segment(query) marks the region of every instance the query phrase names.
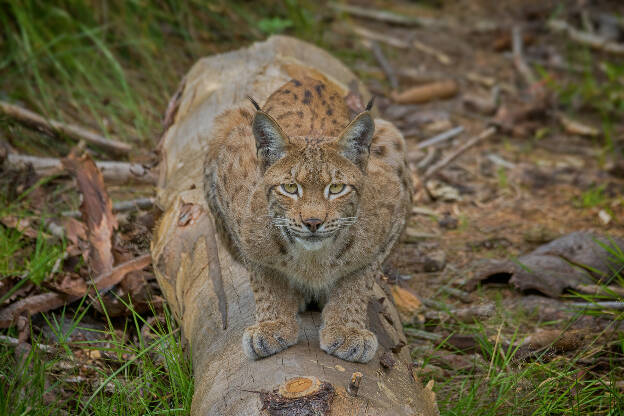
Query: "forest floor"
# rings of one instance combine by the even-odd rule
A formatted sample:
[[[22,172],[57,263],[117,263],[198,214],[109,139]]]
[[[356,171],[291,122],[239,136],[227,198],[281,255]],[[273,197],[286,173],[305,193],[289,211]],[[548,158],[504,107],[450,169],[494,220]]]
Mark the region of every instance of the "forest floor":
[[[434,378],[441,415],[620,415],[624,409],[624,191],[624,4],[614,1],[469,1],[424,0],[408,2],[360,1],[340,4],[268,0],[262,8],[240,1],[191,2],[163,1],[144,8],[130,2],[89,2],[52,6],[41,0],[15,1],[0,1],[0,100],[85,128],[132,146],[127,152],[76,141],[71,135],[25,126],[4,110],[0,112],[0,329],[0,414],[189,414],[193,388],[191,365],[178,341],[180,337],[149,267],[137,262],[106,294],[89,291],[87,283],[111,271],[94,270],[88,251],[95,250],[88,215],[78,214],[88,162],[76,162],[75,150],[62,166],[76,166],[77,185],[62,167],[47,170],[16,162],[16,154],[65,159],[76,146],[96,161],[111,160],[134,163],[119,182],[103,174],[112,203],[129,202],[129,209],[117,209],[112,253],[117,267],[147,254],[158,210],[151,206],[156,149],[168,102],[188,68],[200,57],[241,47],[275,33],[293,35],[318,44],[345,62],[375,94],[379,115],[395,123],[406,137],[415,186],[414,208],[404,237],[387,262],[387,275],[404,321],[418,377],[425,383]],[[490,127],[495,133],[458,152],[455,160],[434,171],[436,165]],[[423,146],[424,141],[460,126],[464,131],[433,145]],[[553,241],[534,255],[551,255],[547,259],[523,256]],[[77,298],[65,306],[54,301]]]

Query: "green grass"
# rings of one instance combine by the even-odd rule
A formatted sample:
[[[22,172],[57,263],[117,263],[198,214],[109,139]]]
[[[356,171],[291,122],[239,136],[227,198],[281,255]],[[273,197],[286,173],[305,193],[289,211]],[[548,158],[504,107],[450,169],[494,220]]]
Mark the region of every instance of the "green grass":
[[[47,316],[47,323],[59,341],[55,353],[47,353],[37,348],[37,342],[33,342],[33,348],[20,357],[13,347],[0,344],[0,415],[46,415],[60,414],[64,411],[70,414],[103,415],[176,415],[189,413],[193,390],[193,381],[190,361],[180,342],[180,334],[167,311],[163,315],[165,319],[151,324],[134,312],[127,319],[124,332],[115,328],[110,321],[104,330],[81,328],[80,322],[90,309],[82,303],[73,311],[71,327],[63,331],[58,323],[63,317]],[[94,332],[101,341],[68,341],[70,334],[77,329]],[[97,351],[104,357],[96,360],[88,358],[91,351]],[[151,334],[148,338],[144,337],[141,330],[144,326],[148,327]]]
[[[606,184],[602,184],[593,187],[583,192],[579,198],[575,201],[575,205],[580,208],[591,208],[604,205],[608,199],[605,193]]]
[[[18,104],[51,118],[88,127],[106,136],[113,136],[136,146],[129,159],[153,150],[161,131],[161,119],[169,100],[185,73],[201,57],[241,47],[276,33],[290,34],[320,44],[325,41],[319,5],[308,0],[268,0],[259,7],[255,2],[219,0],[94,1],[0,0],[0,99]],[[26,415],[71,414],[108,415],[189,414],[193,388],[191,364],[180,343],[180,335],[168,313],[157,312],[166,319],[152,324],[154,337],[145,338],[141,333],[146,317],[133,312],[126,321],[106,318],[107,326],[99,335],[105,340],[99,343],[70,341],[70,334],[86,316],[94,315],[85,302],[67,307],[61,314],[46,314],[46,324],[57,339],[57,352],[49,354],[34,348],[22,356],[13,347],[0,343],[0,415]],[[44,234],[44,220],[67,208],[75,208],[76,194],[67,207],[67,182],[47,178],[32,184],[26,171],[14,177],[0,175],[0,218],[11,215],[30,220],[35,230],[40,230],[35,239],[27,237],[17,230],[0,225],[0,280],[15,283],[11,291],[0,294],[0,304],[28,282],[39,285],[47,279],[65,251],[65,242]],[[0,140],[9,142],[19,152],[43,156],[64,157],[76,142],[67,138],[51,139],[0,116]],[[104,353],[103,359],[85,360],[85,350]],[[62,326],[63,313],[67,313],[73,323],[69,329]],[[97,160],[110,157],[99,149],[91,147]],[[33,345],[43,340],[33,331]],[[15,337],[15,329],[0,332]],[[53,204],[36,200],[42,195]],[[83,383],[69,377],[87,377]]]
[[[433,374],[421,379],[426,384],[431,376],[436,380],[435,389],[441,414],[445,416],[476,415],[482,416],[507,415],[530,415],[534,416],[565,415],[624,415],[624,372],[621,364],[624,359],[624,312],[605,309],[579,310],[566,322],[538,322],[534,313],[505,308],[500,291],[490,291],[495,293],[493,301],[496,305],[496,313],[490,318],[469,323],[449,321],[436,324],[449,334],[468,334],[476,336],[483,359],[476,361],[472,369],[459,371],[452,367],[445,368],[447,373],[442,376]],[[516,360],[515,356],[524,336],[529,335],[540,329],[557,329],[567,331],[575,320],[580,319],[584,314],[601,315],[610,319],[608,326],[599,333],[594,332],[577,350],[568,352],[553,352],[547,349],[530,360]],[[605,283],[623,287],[624,253],[613,244],[602,245],[610,253],[613,264],[612,273]],[[458,352],[443,341],[438,345],[416,347],[412,354],[419,367],[429,364],[433,356],[442,349]],[[570,300],[596,302],[607,300],[605,296],[570,295]],[[608,300],[624,300],[611,293]],[[594,369],[592,363],[598,363],[599,359],[602,364]],[[451,300],[435,298],[449,304]],[[492,297],[481,292],[480,297]]]
[[[53,118],[86,125],[106,135],[114,135],[148,149],[154,146],[166,104],[184,74],[196,60],[203,56],[230,49],[264,38],[267,34],[286,32],[319,43],[322,35],[316,15],[309,10],[310,2],[293,0],[264,2],[262,8],[245,1],[164,0],[151,2],[118,0],[103,2],[90,1],[0,0],[0,91],[9,99]],[[27,144],[11,139],[14,134],[7,134],[13,145],[21,149],[33,150]],[[53,143],[48,144],[62,154],[70,143]],[[10,132],[5,121],[0,124],[0,131]]]
[[[598,119],[602,130],[603,158],[607,154],[615,153],[616,157],[624,156],[621,150],[616,149],[614,137],[614,127],[621,121],[624,111],[624,64],[620,61],[612,61],[598,57],[587,48],[579,48],[576,44],[570,46],[568,54],[568,62],[573,65],[581,66],[585,69],[579,77],[572,73],[564,78],[553,78],[542,68],[538,68],[542,74],[547,85],[556,93],[559,104],[563,110],[573,115],[590,115]]]
[[[507,347],[498,342],[497,332],[492,330],[492,322],[485,325],[479,323],[454,325],[452,329],[459,333],[477,334],[483,357],[472,370],[460,372],[452,368],[448,369],[451,375],[439,378],[434,389],[437,393],[438,403],[442,415],[454,416],[467,415],[493,416],[498,415],[621,415],[624,411],[624,392],[615,386],[616,380],[622,380],[622,372],[617,362],[612,363],[611,369],[603,373],[581,370],[585,367],[577,362],[601,342],[598,338],[579,350],[571,357],[564,354],[552,356],[546,352],[529,361],[518,361],[513,358],[519,349],[513,345],[518,343],[518,319],[504,319],[497,329],[502,329],[503,337],[512,346]],[[624,356],[624,334],[620,333],[619,338],[612,343],[617,346],[615,355]],[[426,354],[417,358],[427,363],[430,359]],[[506,314],[499,310],[500,317]],[[621,322],[623,315],[616,318]]]

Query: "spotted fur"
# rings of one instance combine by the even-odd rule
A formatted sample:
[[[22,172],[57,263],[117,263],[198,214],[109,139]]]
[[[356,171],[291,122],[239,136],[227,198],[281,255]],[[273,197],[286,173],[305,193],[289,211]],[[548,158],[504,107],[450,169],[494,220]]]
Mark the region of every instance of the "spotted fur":
[[[205,166],[205,192],[221,236],[230,250],[249,270],[256,304],[256,325],[247,328],[243,337],[243,349],[248,356],[255,359],[274,354],[298,342],[297,314],[301,306],[312,300],[323,305],[323,323],[320,335],[322,349],[345,360],[367,362],[374,356],[378,340],[367,328],[366,310],[374,278],[403,229],[411,198],[411,178],[405,160],[405,143],[400,133],[391,123],[378,119],[373,122],[367,111],[351,121],[342,89],[325,78],[303,75],[293,79],[274,92],[257,112],[251,104],[229,110],[217,118]],[[328,196],[328,185],[344,183],[348,192],[336,197]],[[296,184],[296,197],[284,191],[283,184]],[[321,223],[313,233],[305,219],[318,219]]]

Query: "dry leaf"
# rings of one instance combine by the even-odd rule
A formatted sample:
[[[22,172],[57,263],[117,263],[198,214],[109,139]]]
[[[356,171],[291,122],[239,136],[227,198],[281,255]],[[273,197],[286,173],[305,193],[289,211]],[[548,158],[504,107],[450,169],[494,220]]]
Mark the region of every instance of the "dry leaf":
[[[414,318],[422,306],[422,304],[416,296],[407,290],[392,284],[391,289],[392,295],[402,321],[405,322],[411,322]]]
[[[102,174],[88,154],[79,155],[73,150],[66,159],[62,160],[63,165],[76,180],[83,199],[80,209],[88,230],[88,240],[90,244],[89,259],[89,264],[94,273],[98,275],[112,271],[113,266],[112,243],[111,239],[113,232],[117,227],[117,222],[112,212],[112,203],[107,193]]]

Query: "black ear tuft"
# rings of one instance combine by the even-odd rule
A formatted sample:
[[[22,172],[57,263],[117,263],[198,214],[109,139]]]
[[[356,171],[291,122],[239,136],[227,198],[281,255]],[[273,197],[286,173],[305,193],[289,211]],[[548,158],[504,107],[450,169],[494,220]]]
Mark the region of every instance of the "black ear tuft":
[[[264,170],[281,158],[285,153],[285,149],[287,141],[287,136],[273,118],[263,111],[257,111],[252,122],[252,129],[256,142],[257,155],[262,162]]]
[[[367,162],[370,148],[375,129],[374,122],[369,112],[366,111],[359,114],[344,130],[338,139],[338,143],[341,149],[341,154],[364,170]]]
[[[256,111],[260,111],[261,109],[257,102],[250,96],[248,96],[246,97],[250,100]]]
[[[374,97],[373,95],[371,99],[366,106],[365,111],[370,111],[372,108],[374,104],[375,99],[375,95]]]

